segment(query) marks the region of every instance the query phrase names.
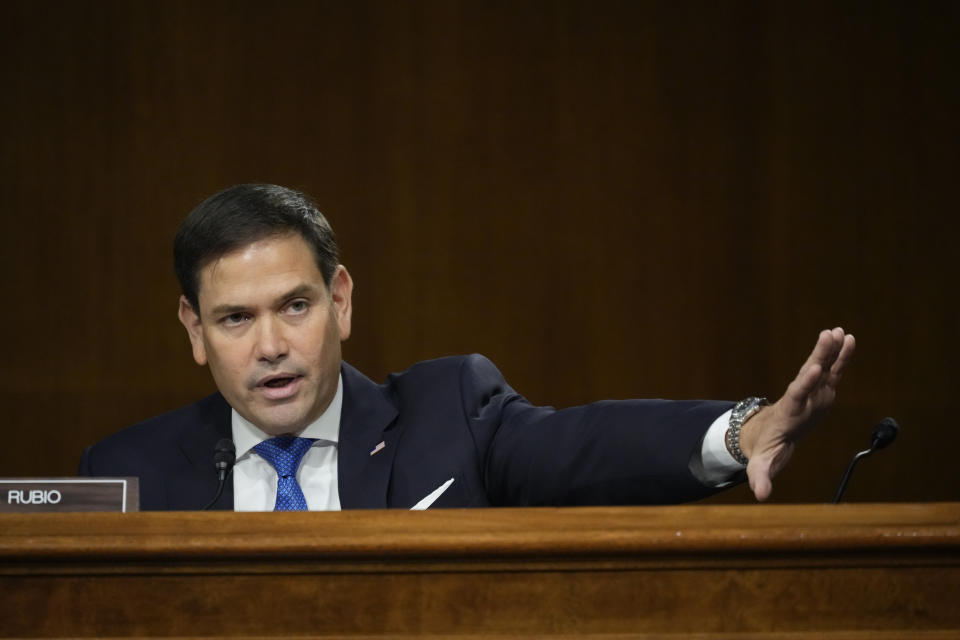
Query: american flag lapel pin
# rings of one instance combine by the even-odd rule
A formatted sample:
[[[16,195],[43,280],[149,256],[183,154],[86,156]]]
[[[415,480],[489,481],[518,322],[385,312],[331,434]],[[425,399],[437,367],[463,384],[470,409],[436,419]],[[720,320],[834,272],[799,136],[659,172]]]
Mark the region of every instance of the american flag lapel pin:
[[[382,441],[379,443],[371,450],[369,455],[372,456],[379,452],[380,451],[386,447],[385,441]]]

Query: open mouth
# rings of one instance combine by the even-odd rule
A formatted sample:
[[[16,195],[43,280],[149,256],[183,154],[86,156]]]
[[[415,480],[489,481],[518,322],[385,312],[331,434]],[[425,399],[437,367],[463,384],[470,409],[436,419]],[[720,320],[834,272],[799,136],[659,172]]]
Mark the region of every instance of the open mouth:
[[[294,381],[298,376],[286,376],[270,379],[262,385],[269,388],[281,388],[286,386]]]
[[[278,374],[260,382],[257,387],[264,398],[271,401],[285,401],[297,397],[301,387],[300,381],[304,376],[295,374]]]

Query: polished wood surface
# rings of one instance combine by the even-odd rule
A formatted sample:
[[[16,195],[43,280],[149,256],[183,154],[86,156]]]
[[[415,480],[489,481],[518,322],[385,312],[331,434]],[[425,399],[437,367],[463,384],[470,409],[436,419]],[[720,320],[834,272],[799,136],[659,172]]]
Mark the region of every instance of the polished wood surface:
[[[824,325],[841,324],[859,337],[860,347],[834,412],[807,439],[774,491],[776,501],[815,502],[830,499],[852,453],[866,446],[872,424],[890,414],[905,428],[899,442],[861,467],[846,494],[853,501],[960,500],[955,402],[960,296],[956,296],[957,177],[960,173],[960,3],[931,1],[809,2],[635,0],[491,2],[487,0],[288,0],[277,4],[256,0],[7,0],[0,3],[0,272],[0,333],[5,338],[0,393],[5,422],[0,471],[5,477],[73,474],[83,447],[122,427],[196,400],[214,388],[208,373],[192,363],[184,330],[176,320],[177,290],[171,268],[171,243],[178,221],[205,196],[238,181],[270,181],[305,189],[331,219],[356,283],[354,331],[344,356],[375,380],[429,357],[476,351],[489,355],[516,389],[538,404],[569,406],[609,397],[736,398],[781,393]],[[721,499],[750,501],[743,488]]]
[[[904,504],[466,510],[284,514],[188,513],[0,515],[0,618],[4,637],[129,636],[381,636],[634,634],[644,638],[683,633],[705,638],[776,637],[944,637],[960,633],[960,503]]]

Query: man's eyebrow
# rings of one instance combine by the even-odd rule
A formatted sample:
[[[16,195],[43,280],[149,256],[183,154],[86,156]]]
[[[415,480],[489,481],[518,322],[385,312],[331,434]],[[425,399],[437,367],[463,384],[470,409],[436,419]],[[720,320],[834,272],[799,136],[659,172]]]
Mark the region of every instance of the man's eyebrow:
[[[210,314],[216,316],[227,315],[231,315],[235,313],[240,313],[246,311],[247,307],[239,305],[222,304],[217,306],[210,310]]]
[[[276,298],[276,302],[279,304],[287,301],[293,298],[304,297],[311,297],[316,296],[317,290],[315,286],[305,283],[297,286],[286,293]]]
[[[316,296],[317,290],[314,286],[307,284],[301,284],[276,298],[275,303],[280,304],[293,298],[302,297],[309,297]],[[210,313],[215,316],[222,316],[231,315],[235,313],[241,313],[249,310],[248,306],[229,304],[222,304],[213,308]]]

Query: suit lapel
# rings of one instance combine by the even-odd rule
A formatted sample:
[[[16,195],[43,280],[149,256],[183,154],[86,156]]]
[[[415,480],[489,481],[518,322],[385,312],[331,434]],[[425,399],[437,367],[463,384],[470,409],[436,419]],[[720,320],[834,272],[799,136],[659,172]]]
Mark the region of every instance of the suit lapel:
[[[398,413],[396,407],[389,401],[383,388],[375,384],[350,365],[343,363],[342,368],[344,391],[339,440],[338,469],[338,485],[341,509],[386,508],[390,474],[400,435],[400,429],[393,428]]]
[[[231,416],[231,408],[218,392],[204,400],[199,408],[198,422],[187,425],[180,439],[180,448],[189,463],[190,475],[170,478],[167,490],[170,509],[200,509],[212,499],[216,492],[218,482],[213,459],[214,447],[221,438],[232,439]],[[222,494],[210,510],[234,510],[232,474],[228,474]]]

